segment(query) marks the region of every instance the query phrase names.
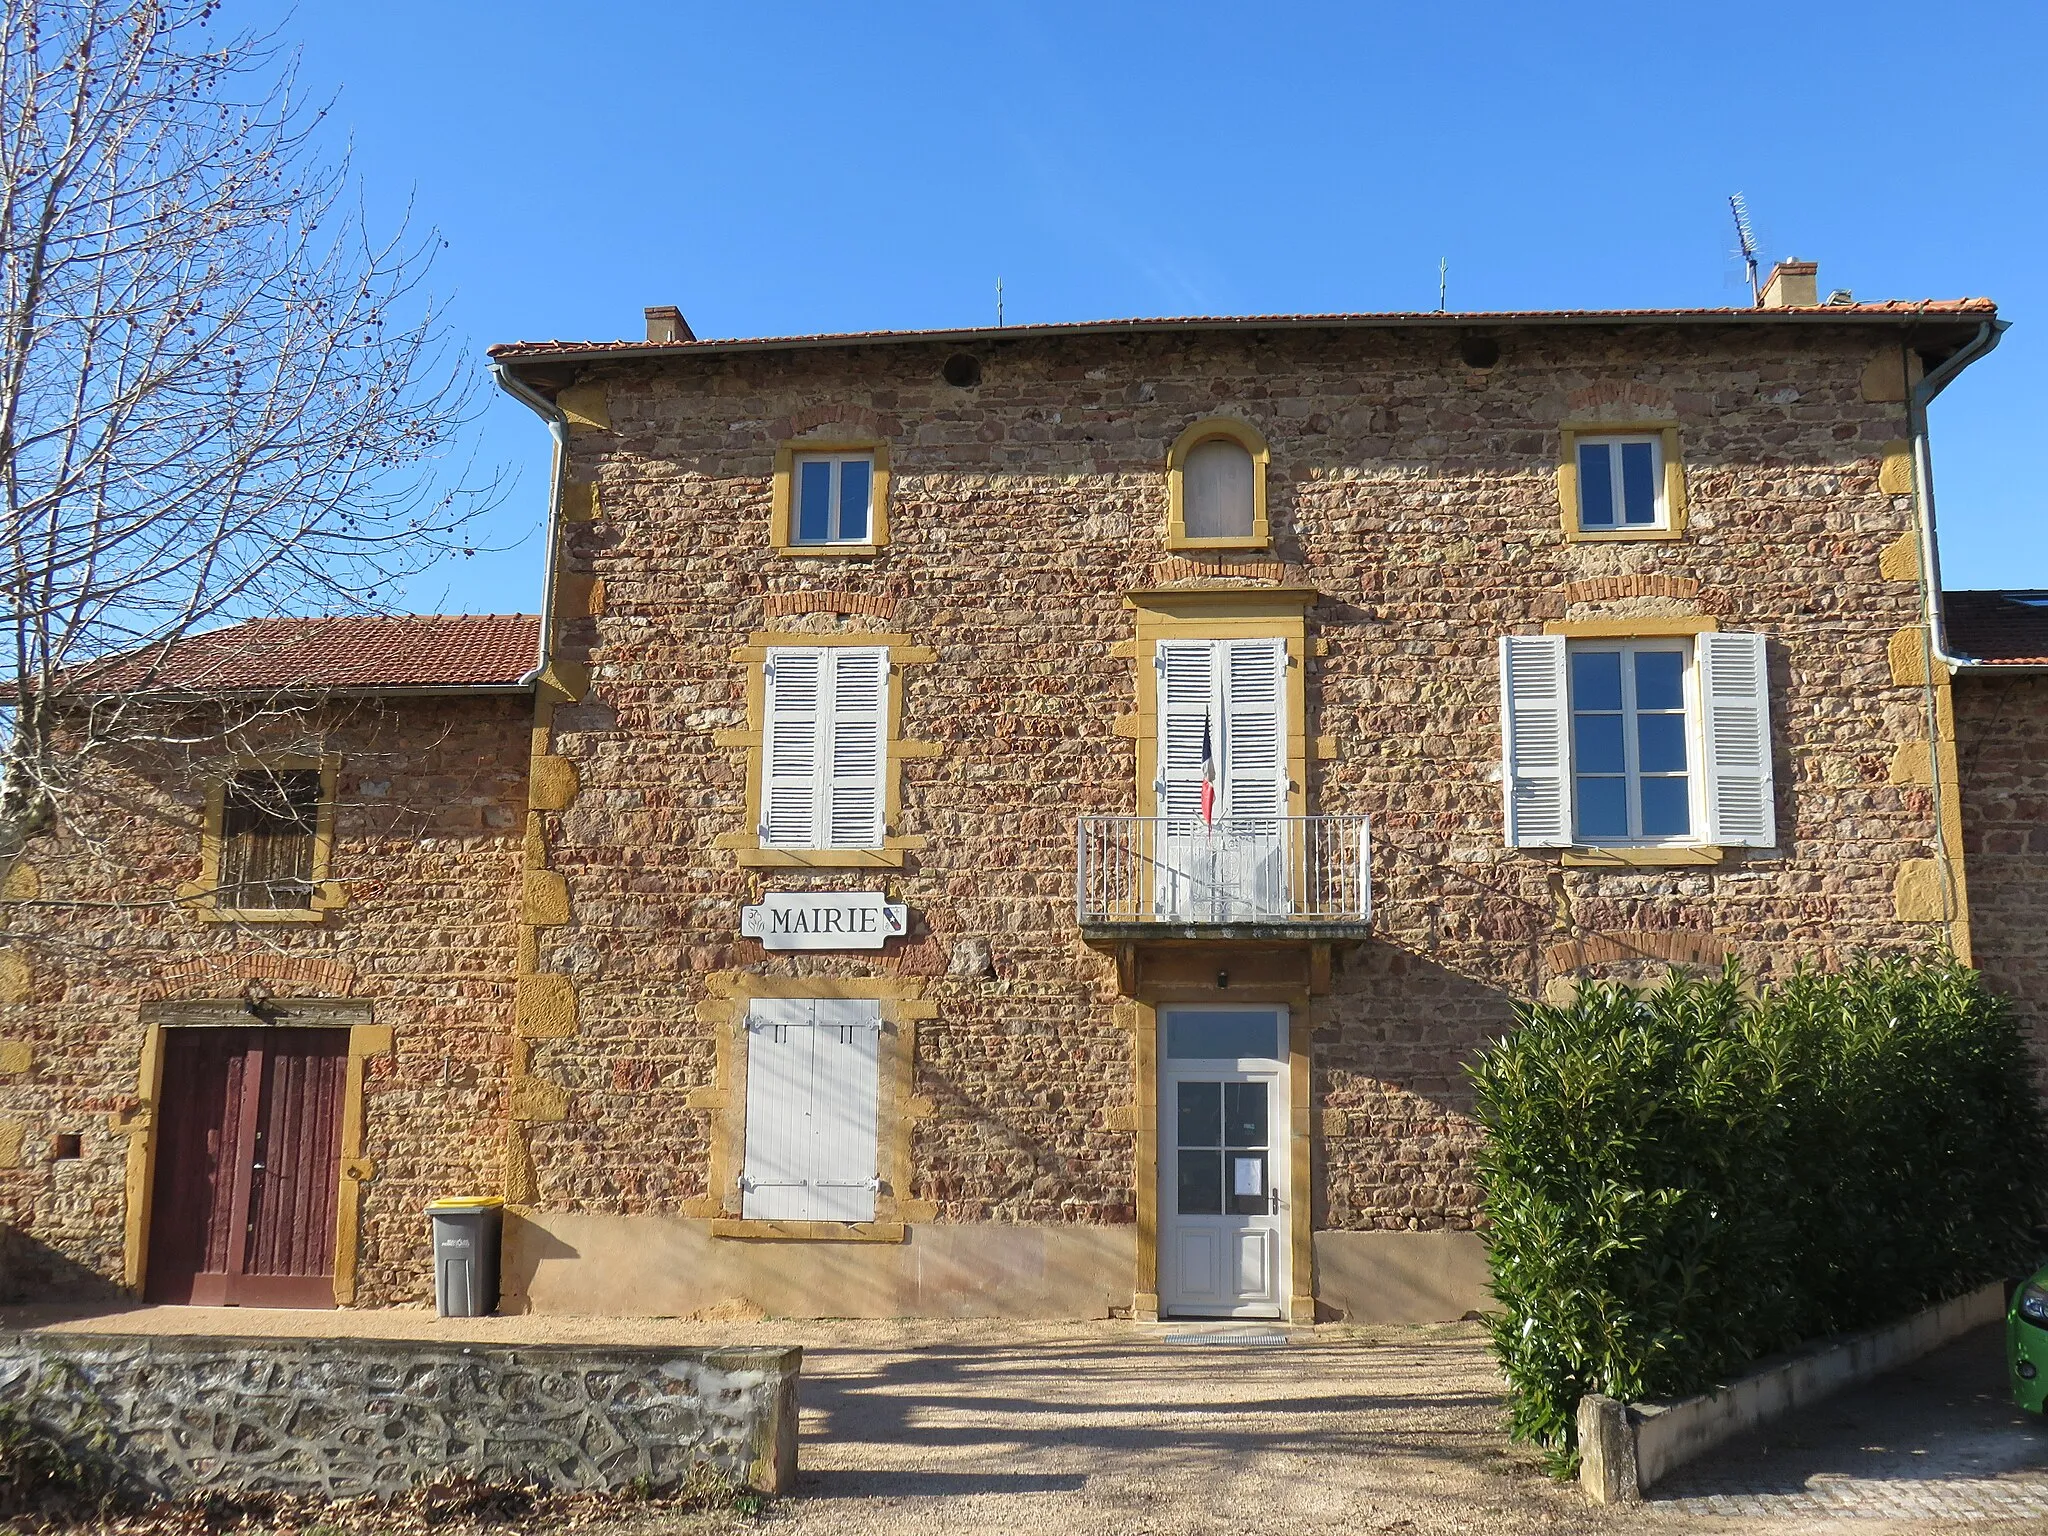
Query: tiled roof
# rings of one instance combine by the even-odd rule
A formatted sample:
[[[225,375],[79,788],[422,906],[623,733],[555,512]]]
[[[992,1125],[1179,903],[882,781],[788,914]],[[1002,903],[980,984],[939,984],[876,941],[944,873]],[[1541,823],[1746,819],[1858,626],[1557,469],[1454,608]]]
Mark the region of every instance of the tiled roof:
[[[1215,329],[1272,329],[1322,327],[1475,326],[1655,323],[1761,323],[1936,319],[1988,319],[1996,314],[1996,303],[1984,297],[1950,300],[1891,301],[1765,309],[1756,307],[1478,312],[1380,312],[1277,315],[1134,318],[980,328],[876,331],[680,341],[619,340],[615,341],[536,340],[497,344],[487,351],[495,361],[515,361],[608,354],[684,355],[725,350],[791,348],[910,341],[1017,339],[1075,334]]]
[[[2048,665],[2048,591],[1944,591],[1943,598],[1947,642],[1951,654],[1986,665]]]
[[[540,625],[537,616],[515,615],[361,616],[259,619],[185,638],[162,666],[151,669],[154,652],[114,663],[102,672],[80,669],[79,684],[90,693],[139,690],[187,693],[507,687],[519,684],[536,665]]]

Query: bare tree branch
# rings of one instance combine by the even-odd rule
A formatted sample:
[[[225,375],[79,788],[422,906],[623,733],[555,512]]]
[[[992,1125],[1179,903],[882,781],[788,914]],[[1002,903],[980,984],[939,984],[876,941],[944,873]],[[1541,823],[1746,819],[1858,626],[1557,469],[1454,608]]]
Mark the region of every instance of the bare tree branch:
[[[435,493],[433,468],[467,418],[471,385],[422,286],[436,237],[369,232],[348,165],[322,159],[312,138],[325,115],[298,102],[290,63],[267,37],[220,33],[217,0],[0,0],[0,578],[13,666],[12,728],[0,767],[0,880],[88,780],[82,765],[120,741],[137,714],[125,704],[167,676],[188,637],[258,614],[311,615],[374,609],[409,576],[469,544],[464,532],[483,506],[477,492]]]

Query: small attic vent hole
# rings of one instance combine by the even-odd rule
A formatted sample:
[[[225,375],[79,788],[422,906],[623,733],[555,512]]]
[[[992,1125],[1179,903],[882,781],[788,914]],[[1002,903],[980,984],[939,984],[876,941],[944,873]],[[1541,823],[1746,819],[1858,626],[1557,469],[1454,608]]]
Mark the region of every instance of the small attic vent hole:
[[[965,388],[975,386],[980,382],[982,373],[980,361],[974,356],[963,352],[954,354],[946,360],[942,371],[945,381],[954,387]]]
[[[1500,361],[1501,349],[1497,340],[1491,337],[1469,336],[1460,340],[1459,349],[1461,358],[1467,366],[1477,369],[1490,369]]]

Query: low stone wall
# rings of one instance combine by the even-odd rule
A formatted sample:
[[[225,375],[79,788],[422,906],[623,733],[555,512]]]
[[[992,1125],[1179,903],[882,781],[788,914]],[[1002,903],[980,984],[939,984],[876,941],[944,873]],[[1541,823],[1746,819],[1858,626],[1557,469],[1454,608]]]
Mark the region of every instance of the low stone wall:
[[[507,1347],[399,1340],[285,1340],[28,1332],[0,1335],[0,1409],[11,1411],[80,1452],[111,1461],[134,1490],[170,1499],[213,1490],[261,1491],[339,1499],[398,1492],[456,1470],[499,1484],[585,1490],[674,1482],[702,1463],[767,1494],[791,1492],[796,1472],[796,1390],[802,1352],[794,1348],[683,1349],[573,1346]]]
[[[1600,1394],[1581,1398],[1577,1411],[1581,1487],[1593,1503],[1631,1502],[1671,1472],[1732,1437],[1792,1413],[1844,1389],[1903,1365],[2004,1314],[2004,1285],[1995,1282],[1891,1324],[1856,1335],[1820,1342],[1794,1355],[1771,1362],[1715,1391],[1675,1401],[1626,1404]]]

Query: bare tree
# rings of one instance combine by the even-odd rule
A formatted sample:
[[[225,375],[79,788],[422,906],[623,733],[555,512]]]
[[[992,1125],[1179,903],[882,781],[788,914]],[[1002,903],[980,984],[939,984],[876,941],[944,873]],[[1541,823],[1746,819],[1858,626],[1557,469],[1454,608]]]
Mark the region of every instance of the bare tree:
[[[435,492],[434,465],[463,421],[469,388],[421,288],[434,239],[369,235],[347,162],[322,157],[315,138],[324,115],[297,102],[290,64],[267,37],[221,34],[216,0],[0,0],[0,562],[13,675],[12,728],[0,767],[0,880],[89,786],[95,759],[164,728],[159,696],[191,637],[256,614],[311,615],[376,607],[409,576],[460,548],[477,500]]]

